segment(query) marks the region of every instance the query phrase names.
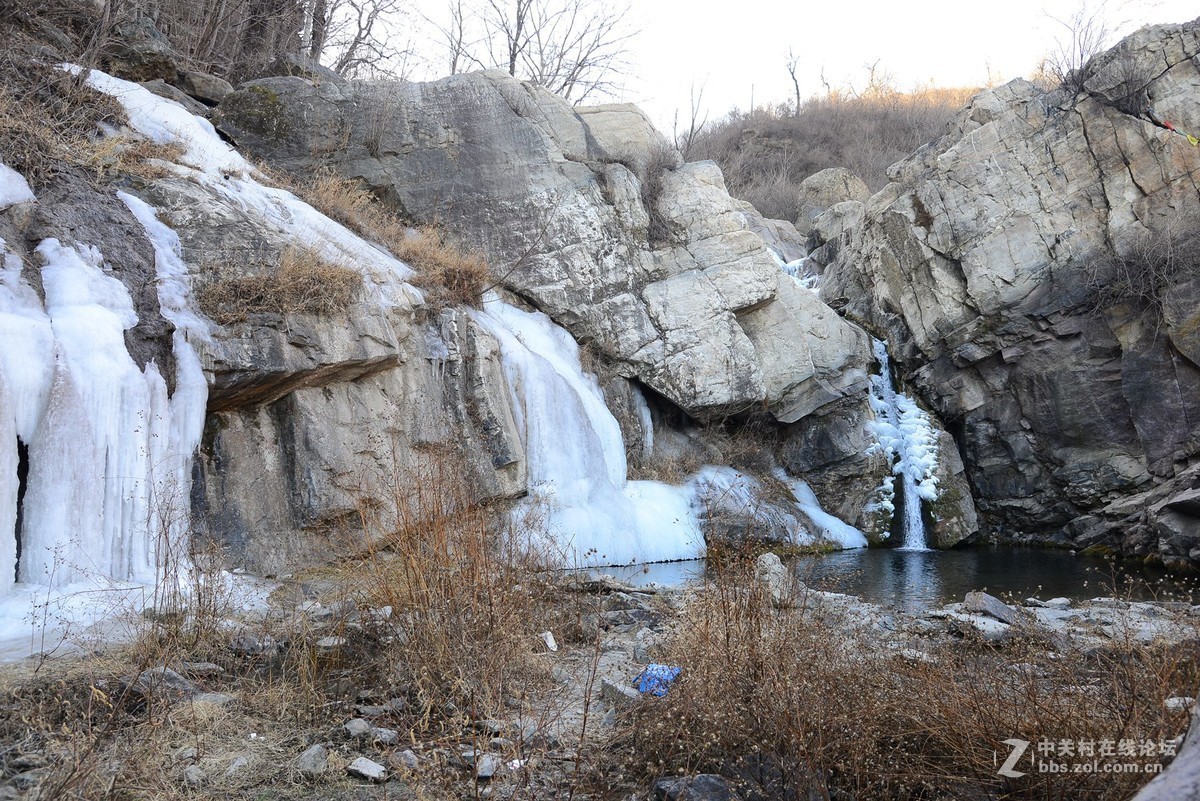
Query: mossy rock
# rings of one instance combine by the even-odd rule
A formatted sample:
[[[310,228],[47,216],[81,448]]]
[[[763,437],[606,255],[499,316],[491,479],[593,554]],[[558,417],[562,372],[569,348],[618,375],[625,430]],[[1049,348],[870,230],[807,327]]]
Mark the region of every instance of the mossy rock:
[[[222,128],[237,129],[265,140],[281,142],[288,138],[292,131],[292,123],[286,107],[275,90],[266,85],[252,85],[226,97],[219,106],[219,117]]]

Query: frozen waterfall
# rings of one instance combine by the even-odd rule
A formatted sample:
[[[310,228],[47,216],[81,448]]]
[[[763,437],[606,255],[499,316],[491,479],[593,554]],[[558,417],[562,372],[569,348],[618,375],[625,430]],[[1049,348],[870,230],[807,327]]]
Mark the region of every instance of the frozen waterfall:
[[[516,418],[526,444],[530,493],[526,506],[544,513],[547,532],[569,563],[579,566],[612,565],[697,558],[705,551],[693,501],[696,494],[689,489],[651,481],[628,481],[625,450],[619,425],[607,407],[595,379],[583,373],[574,339],[544,314],[526,312],[492,298],[476,319],[498,339]]]
[[[872,425],[878,451],[883,453],[892,465],[892,475],[887,477],[880,489],[879,507],[890,513],[895,512],[895,493],[894,476],[900,476],[903,508],[902,528],[904,537],[902,548],[908,550],[928,550],[926,533],[922,515],[922,501],[935,501],[938,496],[937,461],[938,457],[936,436],[929,417],[911,398],[895,390],[886,343],[879,340],[873,340],[873,353],[881,367],[881,373],[871,377],[870,402],[876,418]]]

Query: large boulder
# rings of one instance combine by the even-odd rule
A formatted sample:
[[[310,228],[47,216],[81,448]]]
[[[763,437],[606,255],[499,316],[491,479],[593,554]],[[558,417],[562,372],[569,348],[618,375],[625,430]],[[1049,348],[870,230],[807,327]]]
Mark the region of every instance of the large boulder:
[[[850,170],[843,167],[834,167],[822,170],[808,177],[802,181],[797,191],[798,212],[795,226],[803,235],[807,235],[814,230],[817,219],[837,204],[845,202],[865,202],[871,195],[865,182]]]
[[[414,218],[438,221],[486,251],[501,283],[545,312],[626,377],[638,380],[698,419],[712,419],[765,406],[780,422],[796,421],[824,405],[861,392],[866,387],[867,337],[785,276],[758,231],[773,230],[727,194],[719,169],[712,163],[678,165],[679,158],[639,111],[627,104],[576,110],[550,93],[495,71],[415,84],[317,84],[297,77],[252,81],[224,99],[217,109],[218,126],[243,148],[277,166],[302,174],[324,164],[358,180]]]
[[[847,305],[845,314],[887,334],[901,374],[945,421],[950,419],[981,509],[1000,531],[1052,535],[1073,520],[1170,478],[1188,466],[1200,447],[1200,374],[1193,341],[1196,295],[1188,266],[1162,260],[1195,233],[1197,148],[1154,121],[1200,119],[1200,20],[1144,29],[1095,62],[1095,75],[1078,96],[1063,90],[1048,93],[1021,79],[979,94],[960,115],[950,133],[890,169],[891,183],[868,201],[864,223],[841,232],[839,253],[824,273],[821,297]],[[1157,276],[1147,290],[1136,285],[1124,295],[1104,287],[1118,266]],[[1156,541],[1140,545],[1139,554],[1160,547]]]

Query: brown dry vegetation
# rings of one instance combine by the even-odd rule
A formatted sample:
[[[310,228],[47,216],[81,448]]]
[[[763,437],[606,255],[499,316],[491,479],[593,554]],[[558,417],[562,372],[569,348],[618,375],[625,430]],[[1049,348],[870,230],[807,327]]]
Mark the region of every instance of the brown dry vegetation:
[[[426,300],[434,309],[453,304],[481,306],[483,293],[490,287],[490,275],[487,263],[482,254],[459,247],[438,226],[427,225],[413,228],[398,215],[385,207],[357,182],[339,176],[331,171],[322,170],[313,179],[295,188],[299,194],[316,209],[365,237],[382,245],[418,272],[412,283],[426,290]]]
[[[416,747],[430,772],[409,777],[414,787],[430,781],[425,797],[444,797],[463,774],[438,761],[437,748],[479,742],[479,720],[517,717],[539,727],[560,713],[545,689],[550,673],[539,631],[567,630],[582,608],[553,587],[545,570],[554,563],[514,534],[503,511],[479,505],[471,498],[469,484],[452,456],[432,455],[396,471],[362,509],[372,544],[366,555],[311,574],[276,591],[272,614],[229,626],[236,616],[219,577],[194,571],[189,594],[159,598],[158,613],[146,617],[136,642],[85,658],[46,661],[35,668],[7,668],[0,676],[0,768],[8,776],[30,767],[42,771],[36,798],[158,799],[248,797],[322,797],[354,786],[343,765],[364,751],[383,764],[392,752]],[[173,698],[166,683],[150,681],[139,691],[132,680],[165,665],[188,674],[187,664],[214,662],[222,672],[193,676],[205,691],[234,695],[227,705]],[[365,697],[374,703],[400,699],[372,723],[400,732],[398,744],[374,746],[350,741],[341,728]],[[291,760],[313,742],[330,743],[330,771],[316,791],[297,776]],[[535,745],[515,735],[504,758],[530,757]],[[189,786],[182,780],[185,767],[202,765],[208,777],[203,786]],[[239,755],[250,760],[242,772],[224,773]],[[317,601],[328,613],[315,617],[302,605]],[[333,647],[317,645],[325,637],[340,637]],[[395,524],[377,529],[384,517]]]
[[[962,798],[1125,799],[1146,780],[1143,774],[1039,774],[1009,779],[997,775],[997,765],[1010,751],[1004,739],[1171,740],[1187,727],[1188,712],[1165,710],[1162,699],[1188,693],[1200,680],[1200,667],[1193,645],[1161,646],[1140,644],[1119,631],[1110,648],[1084,651],[1028,633],[1003,647],[972,640],[929,648],[927,657],[915,658],[883,648],[869,628],[848,626],[836,609],[815,605],[815,597],[801,594],[799,610],[776,610],[748,560],[727,560],[687,609],[667,659],[684,667],[683,676],[666,696],[638,706],[627,716],[615,747],[626,755],[617,772],[643,786],[657,776],[709,772],[737,778],[771,798],[957,799]]]
[[[208,265],[203,271],[196,288],[196,297],[202,311],[219,324],[226,325],[243,322],[252,314],[277,314],[285,316],[300,314],[328,315],[345,311],[357,298],[362,286],[362,274],[351,267],[329,261],[313,249],[289,245],[281,251],[277,261],[268,265]]]
[[[87,18],[87,9],[67,9],[53,1],[32,14],[28,7],[14,10],[7,16],[0,4],[0,35],[6,43],[0,51],[0,160],[23,175],[35,189],[45,184],[56,171],[81,167],[97,181],[127,174],[153,179],[166,173],[162,163],[176,160],[181,153],[177,146],[155,144],[135,134],[103,132],[123,126],[127,120],[123,107],[114,98],[88,87],[81,78],[58,68],[54,56],[44,50],[28,30],[41,21],[49,21],[70,30],[69,22]]]
[[[806,101],[797,116],[791,109],[757,109],[750,113],[734,112],[695,136],[686,154],[688,160],[713,159],[721,166],[731,195],[750,202],[768,218],[794,220],[796,215],[795,189],[806,177],[828,167],[847,167],[861,177],[874,192],[886,183],[886,168],[944,133],[947,124],[977,89],[928,89],[907,93],[882,88],[856,97],[835,94]]]

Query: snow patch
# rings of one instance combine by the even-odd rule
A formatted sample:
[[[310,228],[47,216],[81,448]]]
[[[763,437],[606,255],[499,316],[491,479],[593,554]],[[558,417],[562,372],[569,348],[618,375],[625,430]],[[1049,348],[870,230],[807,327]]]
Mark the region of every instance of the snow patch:
[[[0,211],[16,204],[35,201],[36,198],[25,178],[21,174],[0,162]]]

